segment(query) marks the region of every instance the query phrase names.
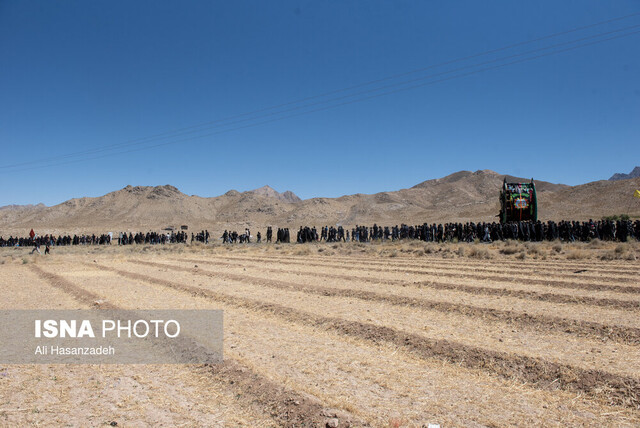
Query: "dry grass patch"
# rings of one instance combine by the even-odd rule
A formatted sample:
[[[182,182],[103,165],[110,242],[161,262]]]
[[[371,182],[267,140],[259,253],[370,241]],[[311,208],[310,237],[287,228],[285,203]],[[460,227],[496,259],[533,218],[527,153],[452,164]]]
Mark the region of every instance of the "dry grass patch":
[[[482,248],[477,246],[473,246],[469,249],[468,256],[469,257],[479,259],[490,259],[494,257],[492,255],[487,248]]]
[[[569,260],[580,260],[589,258],[589,253],[583,250],[577,249],[578,250],[573,250],[568,253],[566,257]]]
[[[522,244],[520,243],[515,241],[508,240],[504,242],[503,242],[501,248],[500,246],[499,252],[500,254],[509,255],[513,255],[518,253],[523,250],[522,249]]]
[[[623,244],[619,244],[612,250],[604,252],[601,256],[601,260],[624,260],[633,261],[637,260],[637,258],[633,251],[633,247]]]
[[[302,246],[297,248],[292,252],[292,254],[297,255],[310,255],[312,254],[312,250],[310,247],[306,246]]]
[[[431,254],[435,253],[436,249],[435,250],[436,245],[432,243],[427,243],[429,244],[425,245],[423,250],[424,252],[424,254]]]
[[[517,253],[521,250],[518,247],[514,246],[507,246],[507,247],[500,249],[500,253],[506,255],[512,255]]]
[[[602,241],[599,239],[594,239],[590,241],[586,244],[589,248],[595,249],[598,249],[606,247],[606,243]]]
[[[526,243],[525,245],[526,251],[528,255],[537,256],[542,256],[546,254],[540,243]]]

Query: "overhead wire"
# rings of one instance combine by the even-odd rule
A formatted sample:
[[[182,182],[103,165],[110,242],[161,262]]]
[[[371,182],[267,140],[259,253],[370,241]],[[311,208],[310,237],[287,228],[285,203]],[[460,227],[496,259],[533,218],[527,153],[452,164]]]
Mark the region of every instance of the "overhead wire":
[[[9,170],[13,172],[74,163],[143,150],[192,140],[234,130],[243,129],[285,119],[367,100],[377,97],[445,81],[546,56],[636,34],[639,32],[633,32],[571,47],[499,65],[403,88],[397,87],[481,66],[503,61],[596,38],[639,27],[640,25],[634,25],[592,35],[494,59],[412,79],[373,88],[328,99],[252,117],[230,121],[229,120],[307,101],[389,80],[472,58],[478,57],[543,40],[639,15],[637,13],[577,28],[465,57],[384,78],[306,98],[229,117],[147,137],[125,143],[121,143],[69,154],[19,163],[0,167],[0,173]],[[397,89],[324,107],[246,125],[167,142],[151,145],[147,144],[158,139],[173,138],[214,128],[226,127],[240,123],[261,119],[312,107],[385,90],[392,88]],[[58,159],[90,155],[112,150],[116,152],[62,162],[51,162]],[[26,165],[32,165],[44,162],[46,164],[29,168],[17,168]],[[133,146],[141,146],[134,149],[120,150]],[[203,127],[217,122],[219,125]]]

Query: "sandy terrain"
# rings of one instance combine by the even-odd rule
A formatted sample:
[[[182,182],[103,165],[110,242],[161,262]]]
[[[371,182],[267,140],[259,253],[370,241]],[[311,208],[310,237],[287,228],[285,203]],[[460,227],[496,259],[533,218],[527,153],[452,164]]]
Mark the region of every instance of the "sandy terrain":
[[[453,244],[435,245],[413,242],[376,244],[192,245],[54,248],[51,256],[29,255],[29,249],[0,248],[1,309],[55,308],[194,309],[224,309],[224,363],[219,365],[5,365],[0,367],[0,425],[123,426],[333,426],[421,427],[433,422],[447,426],[640,426],[640,274],[640,243],[616,244]]]

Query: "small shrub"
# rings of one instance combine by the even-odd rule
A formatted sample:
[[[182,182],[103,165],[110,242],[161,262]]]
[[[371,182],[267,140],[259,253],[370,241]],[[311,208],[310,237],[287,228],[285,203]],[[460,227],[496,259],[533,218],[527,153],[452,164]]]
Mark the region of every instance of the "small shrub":
[[[615,252],[615,251],[604,252],[600,257],[601,258],[599,259],[608,261],[610,260],[614,260],[618,258],[618,256]]]
[[[537,244],[531,244],[527,245],[527,253],[530,255],[539,255],[543,254],[543,252]]]
[[[601,248],[605,246],[605,243],[599,239],[596,238],[596,239],[591,240],[587,245],[591,248]]]
[[[617,215],[603,216],[602,219],[604,221],[610,221],[608,220],[616,221],[620,220],[624,221],[628,221],[630,218],[631,217],[627,214],[621,214]]]
[[[500,249],[500,253],[503,254],[507,255],[511,255],[516,253],[520,251],[519,250],[517,247],[510,246],[506,246],[505,248]]]
[[[470,249],[469,253],[469,257],[480,259],[488,259],[492,258],[491,253],[485,248],[478,248],[474,246]]]
[[[295,255],[310,255],[311,253],[311,249],[307,246],[305,246],[301,248],[297,248],[293,253]]]
[[[578,250],[573,250],[567,254],[567,259],[570,260],[579,260],[588,258],[588,254],[584,251]]]
[[[636,260],[636,257],[630,249],[630,248],[622,244],[620,244],[614,249],[604,253],[601,257],[602,260],[627,260],[631,261]]]

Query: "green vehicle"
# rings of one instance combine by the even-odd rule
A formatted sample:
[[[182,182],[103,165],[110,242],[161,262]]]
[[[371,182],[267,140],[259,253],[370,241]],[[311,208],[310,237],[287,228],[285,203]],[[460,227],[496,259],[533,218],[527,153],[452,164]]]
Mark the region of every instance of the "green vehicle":
[[[500,199],[501,207],[499,216],[501,224],[513,221],[531,221],[535,222],[538,220],[537,205],[537,199],[535,185],[533,179],[528,183],[508,183],[505,177],[500,195]]]

